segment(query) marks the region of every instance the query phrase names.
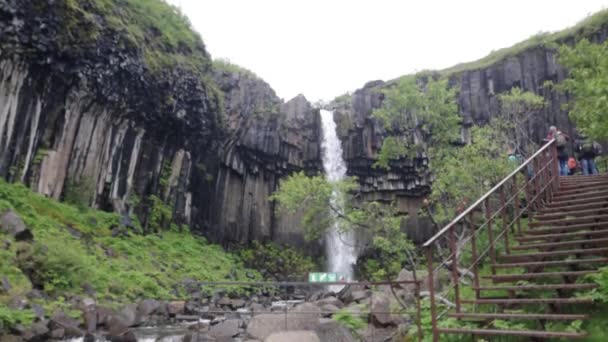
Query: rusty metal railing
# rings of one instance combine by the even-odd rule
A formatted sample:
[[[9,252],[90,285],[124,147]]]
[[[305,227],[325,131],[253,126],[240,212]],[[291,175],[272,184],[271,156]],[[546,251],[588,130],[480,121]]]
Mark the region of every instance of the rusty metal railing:
[[[450,269],[450,285],[441,292],[453,295],[455,313],[461,313],[461,280],[466,277],[471,278],[470,283],[474,290],[476,300],[480,297],[479,285],[480,281],[479,270],[488,257],[492,274],[496,274],[495,264],[499,253],[510,254],[509,242],[514,232],[522,234],[522,216],[527,213],[528,219],[547,202],[551,200],[558,188],[559,176],[559,166],[555,140],[550,140],[515,170],[444,227],[424,244],[427,260],[430,307],[434,341],[439,341],[438,319],[452,308],[447,309],[441,313],[437,313],[437,295],[433,280],[442,268]],[[450,254],[440,259],[436,257],[434,251],[446,245]],[[457,242],[457,233],[462,239]]]

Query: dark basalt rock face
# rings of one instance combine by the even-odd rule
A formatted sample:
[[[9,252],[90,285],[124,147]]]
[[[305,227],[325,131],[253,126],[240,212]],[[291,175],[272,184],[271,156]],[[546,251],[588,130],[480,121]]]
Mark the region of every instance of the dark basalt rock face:
[[[301,245],[305,245],[298,218],[275,213],[274,203],[267,199],[278,187],[280,178],[299,170],[311,174],[322,171],[320,149],[320,118],[318,109],[313,109],[310,103],[301,95],[285,103],[278,98],[268,84],[254,77],[242,74],[220,72],[215,75],[216,82],[225,94],[226,118],[229,134],[221,149],[221,159],[215,183],[215,201],[211,204],[208,231],[213,240],[236,243],[246,243],[252,240],[270,240]]]
[[[10,181],[21,181],[40,193],[59,199],[65,196],[70,187],[91,192],[89,205],[105,210],[111,210],[124,214],[127,226],[129,213],[136,213],[146,228],[152,207],[159,200],[173,210],[173,222],[187,225],[221,243],[247,243],[253,240],[272,240],[297,244],[304,242],[295,217],[277,216],[268,197],[278,186],[280,178],[294,171],[316,172],[320,170],[319,115],[302,95],[284,104],[268,85],[255,77],[234,72],[211,71],[210,58],[201,42],[191,50],[168,52],[197,57],[195,68],[176,65],[152,71],[141,47],[132,44],[100,16],[91,18],[99,27],[94,37],[73,37],[87,31],[82,18],[67,16],[67,2],[38,0],[18,1],[0,0],[0,175]],[[216,85],[223,91],[225,108],[221,108]]]

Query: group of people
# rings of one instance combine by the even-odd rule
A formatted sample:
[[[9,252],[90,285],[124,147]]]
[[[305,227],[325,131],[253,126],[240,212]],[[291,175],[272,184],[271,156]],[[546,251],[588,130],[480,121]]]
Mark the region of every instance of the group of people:
[[[546,140],[556,139],[557,155],[559,162],[560,176],[574,175],[579,167],[583,175],[591,175],[598,174],[599,172],[595,162],[595,158],[603,153],[601,145],[594,141],[583,135],[578,135],[574,141],[574,148],[575,156],[569,155],[567,148],[570,137],[559,130],[555,126],[551,126]]]

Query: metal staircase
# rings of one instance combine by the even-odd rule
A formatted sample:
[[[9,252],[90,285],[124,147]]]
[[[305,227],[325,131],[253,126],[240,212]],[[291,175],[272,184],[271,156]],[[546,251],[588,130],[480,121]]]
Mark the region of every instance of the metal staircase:
[[[608,264],[608,175],[559,177],[555,141],[550,141],[533,156],[424,244],[427,256],[429,283],[447,269],[450,277],[450,285],[443,289],[430,288],[433,341],[440,341],[443,334],[466,334],[475,337],[509,336],[531,339],[557,338],[574,339],[586,337],[586,332],[556,331],[547,328],[547,322],[561,321],[566,323],[590,318],[583,312],[593,300],[579,296],[576,292],[593,289],[596,285],[585,280],[586,275],[596,273],[598,268]],[[526,323],[527,329],[500,329],[494,324],[498,320],[509,323]],[[464,328],[444,327],[442,323],[447,316],[468,323]],[[439,306],[438,295],[454,301],[454,307]],[[449,255],[438,255],[439,246],[448,246]],[[465,236],[465,240],[457,241],[457,236]]]

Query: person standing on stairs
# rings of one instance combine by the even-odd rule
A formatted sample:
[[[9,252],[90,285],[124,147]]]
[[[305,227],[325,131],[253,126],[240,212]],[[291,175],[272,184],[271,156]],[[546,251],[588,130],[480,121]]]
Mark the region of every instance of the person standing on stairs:
[[[558,130],[556,126],[551,126],[549,132],[547,136],[547,140],[555,139],[556,141],[557,155],[559,162],[560,176],[567,176],[569,172],[568,164],[568,160],[569,156],[566,150],[567,143],[570,139],[566,134]]]
[[[601,154],[601,145],[583,135],[580,135],[576,142],[576,149],[583,173],[583,175],[592,175],[599,174],[595,161],[596,156]]]

